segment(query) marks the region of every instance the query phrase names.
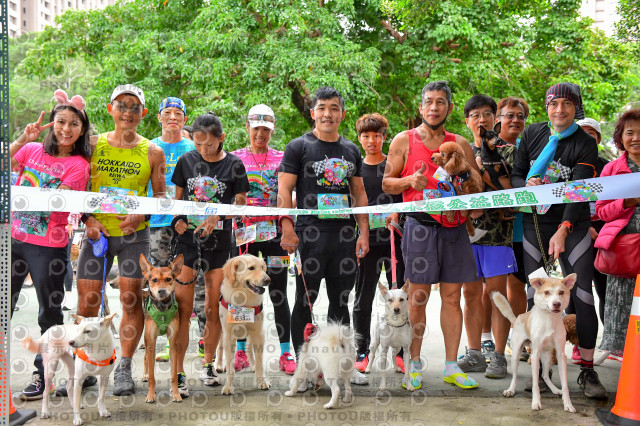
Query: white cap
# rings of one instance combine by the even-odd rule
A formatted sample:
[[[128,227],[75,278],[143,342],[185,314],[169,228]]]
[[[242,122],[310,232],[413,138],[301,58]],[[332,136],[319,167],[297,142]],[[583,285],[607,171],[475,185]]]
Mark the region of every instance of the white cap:
[[[145,103],[145,99],[144,95],[143,90],[132,84],[126,84],[124,85],[120,85],[116,87],[112,93],[111,98],[111,103],[119,96],[123,94],[129,94],[134,96],[138,98],[143,106],[144,108]]]
[[[273,130],[275,126],[275,115],[272,109],[268,106],[264,104],[259,104],[254,106],[250,109],[247,117],[249,125],[253,128],[258,127],[266,127]]]
[[[601,132],[600,124],[594,119],[590,118],[585,118],[578,121],[577,122],[578,125],[582,127],[583,126],[588,126],[594,128],[599,135],[602,135]]]

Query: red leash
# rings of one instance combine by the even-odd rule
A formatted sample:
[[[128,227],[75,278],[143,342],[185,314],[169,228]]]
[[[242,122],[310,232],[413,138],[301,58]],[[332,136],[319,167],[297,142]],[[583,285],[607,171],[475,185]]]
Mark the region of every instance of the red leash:
[[[397,232],[400,237],[402,237],[401,227],[395,222],[390,222],[390,228],[391,236],[390,240],[391,244],[391,256],[392,278],[392,289],[397,289],[397,270],[396,266],[397,262],[395,246],[395,233]]]

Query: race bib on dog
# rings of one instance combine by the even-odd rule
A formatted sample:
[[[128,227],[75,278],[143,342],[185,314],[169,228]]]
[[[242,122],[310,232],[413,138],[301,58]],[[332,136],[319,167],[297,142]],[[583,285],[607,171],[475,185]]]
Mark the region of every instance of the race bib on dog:
[[[289,266],[290,262],[290,257],[288,256],[268,256],[267,259],[267,267],[270,268],[284,268]]]
[[[439,181],[445,181],[449,180],[449,175],[442,167],[438,167],[438,168],[434,174],[433,175],[434,178]]]
[[[252,307],[234,306],[236,305],[228,304],[228,322],[233,323],[242,323],[249,322],[253,323],[255,320],[255,315],[254,308]]]
[[[256,240],[256,225],[252,225],[241,228],[237,228],[235,231],[236,246],[239,246],[253,242]]]

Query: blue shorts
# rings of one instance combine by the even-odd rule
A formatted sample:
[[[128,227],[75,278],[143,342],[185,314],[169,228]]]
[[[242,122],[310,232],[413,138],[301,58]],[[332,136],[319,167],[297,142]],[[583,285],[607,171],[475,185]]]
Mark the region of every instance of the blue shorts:
[[[488,278],[501,275],[513,274],[518,271],[517,262],[512,248],[508,246],[488,246],[472,244],[473,252],[475,257],[478,276],[481,278]]]

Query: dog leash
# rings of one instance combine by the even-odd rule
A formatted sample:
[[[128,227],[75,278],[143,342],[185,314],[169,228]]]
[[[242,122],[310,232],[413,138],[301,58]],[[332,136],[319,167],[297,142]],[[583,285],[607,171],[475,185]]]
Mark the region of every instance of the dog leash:
[[[397,232],[400,237],[402,237],[402,229],[398,223],[394,222],[390,222],[390,231],[391,253],[391,257],[392,279],[392,289],[397,289],[397,262],[395,246],[395,233]]]
[[[104,317],[104,311],[105,301],[106,293],[105,295],[107,261],[106,256],[108,248],[108,241],[101,232],[100,237],[96,240],[88,239],[92,246],[92,250],[95,257],[103,257],[103,271],[102,288],[102,292],[101,305],[99,315]]]
[[[544,264],[545,271],[549,277],[554,269],[553,266],[555,262],[555,259],[553,259],[553,255],[549,255],[548,261],[544,249],[540,233],[538,219],[538,215],[536,207],[534,206],[532,211],[537,239]]]
[[[297,249],[295,254],[296,262],[296,267],[300,276],[301,276],[305,290],[305,294],[307,298],[309,306],[311,317],[312,322],[305,325],[304,334],[304,338],[305,342],[309,341],[312,334],[317,330],[317,326],[313,312],[313,309],[305,279],[302,269],[302,262],[299,251]]]
[[[170,261],[172,262],[178,256],[176,255],[177,249],[178,235],[179,235],[175,229],[175,225],[179,220],[183,220],[188,226],[189,222],[186,216],[176,216],[173,220],[171,225],[172,235],[170,243]],[[189,285],[193,283],[197,280],[198,274],[201,268],[201,250],[200,239],[199,234],[195,240],[197,252],[198,256],[195,265],[196,274],[195,274],[194,278],[187,282],[183,282],[176,277],[175,280],[178,283],[182,285]],[[201,232],[202,230],[198,231]]]

